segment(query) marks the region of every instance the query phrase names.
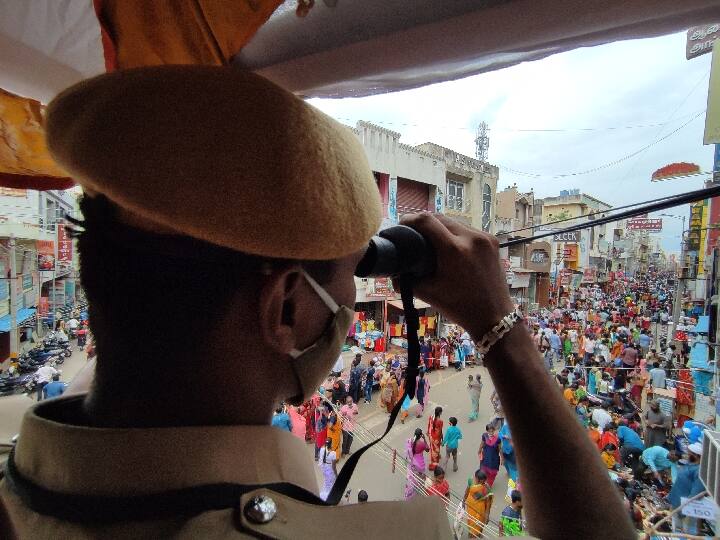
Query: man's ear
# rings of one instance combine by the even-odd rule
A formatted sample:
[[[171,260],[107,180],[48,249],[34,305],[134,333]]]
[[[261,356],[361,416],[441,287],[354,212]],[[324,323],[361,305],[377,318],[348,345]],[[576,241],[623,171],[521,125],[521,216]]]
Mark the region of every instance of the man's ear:
[[[280,270],[273,271],[270,275],[265,276],[260,290],[258,306],[258,321],[260,336],[265,345],[275,352],[282,354],[286,354],[296,346],[297,309],[297,303],[295,295],[301,276],[299,265],[294,266]]]

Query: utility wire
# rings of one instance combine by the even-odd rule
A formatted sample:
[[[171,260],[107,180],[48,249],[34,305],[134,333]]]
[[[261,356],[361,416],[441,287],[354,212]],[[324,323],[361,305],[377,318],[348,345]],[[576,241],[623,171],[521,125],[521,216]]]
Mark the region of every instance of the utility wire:
[[[720,186],[712,186],[712,187],[676,195],[656,203],[643,205],[637,208],[594,220],[591,224],[585,223],[568,227],[561,229],[539,234],[528,238],[520,238],[500,243],[500,247],[507,247],[526,243],[530,243],[538,239],[558,234],[590,228],[612,222],[646,213],[662,210],[705,199],[715,197],[720,195]]]

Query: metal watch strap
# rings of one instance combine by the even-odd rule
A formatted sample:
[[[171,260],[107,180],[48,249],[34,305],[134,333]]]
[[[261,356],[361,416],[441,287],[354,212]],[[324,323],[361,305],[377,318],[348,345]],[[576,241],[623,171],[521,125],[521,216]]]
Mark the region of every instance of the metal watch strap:
[[[476,345],[476,349],[483,355],[485,355],[495,343],[496,343],[515,326],[515,324],[523,319],[522,315],[518,311],[514,311],[502,318],[490,331],[486,333]]]

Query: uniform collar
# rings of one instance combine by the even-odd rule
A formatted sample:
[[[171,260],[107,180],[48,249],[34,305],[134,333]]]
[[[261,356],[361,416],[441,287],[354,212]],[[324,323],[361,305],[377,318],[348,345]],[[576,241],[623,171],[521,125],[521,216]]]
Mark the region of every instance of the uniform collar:
[[[317,494],[317,485],[313,465],[303,442],[291,433],[269,426],[213,426],[150,428],[98,428],[81,425],[83,394],[37,404],[25,414],[15,454],[15,462],[20,473],[30,480],[48,489],[68,493],[81,493],[89,495],[138,495],[211,483],[263,484],[275,482],[289,482]]]

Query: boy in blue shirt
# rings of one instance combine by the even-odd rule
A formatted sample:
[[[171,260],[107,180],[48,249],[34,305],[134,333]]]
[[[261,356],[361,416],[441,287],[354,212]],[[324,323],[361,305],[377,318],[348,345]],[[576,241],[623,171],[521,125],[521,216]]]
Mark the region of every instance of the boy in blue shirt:
[[[453,471],[458,471],[457,462],[457,452],[459,441],[462,437],[462,433],[459,427],[457,427],[457,418],[450,416],[449,421],[450,425],[446,431],[445,435],[442,442],[442,445],[446,446],[446,455],[443,469],[447,470],[447,464],[451,455],[453,456]]]

